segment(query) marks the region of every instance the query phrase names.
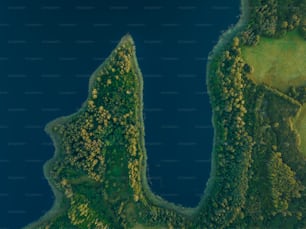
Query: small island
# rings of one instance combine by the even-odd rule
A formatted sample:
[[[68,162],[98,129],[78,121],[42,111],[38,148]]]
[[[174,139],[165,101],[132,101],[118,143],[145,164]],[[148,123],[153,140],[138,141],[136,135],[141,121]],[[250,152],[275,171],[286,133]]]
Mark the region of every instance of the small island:
[[[44,165],[44,172],[56,197],[54,205],[50,211],[40,219],[26,227],[30,229],[66,229],[70,228],[115,229],[119,228],[150,229],[255,228],[306,228],[306,222],[306,14],[306,0],[242,0],[242,14],[239,23],[222,35],[219,42],[210,55],[207,67],[207,85],[213,112],[214,142],[212,157],[211,173],[201,200],[196,208],[188,208],[171,203],[152,193],[146,178],[147,158],[144,139],[143,102],[143,78],[137,62],[134,42],[129,34],[124,36],[104,63],[92,74],[89,84],[88,97],[78,112],[69,116],[59,118],[47,124],[45,129],[55,144],[55,156]]]

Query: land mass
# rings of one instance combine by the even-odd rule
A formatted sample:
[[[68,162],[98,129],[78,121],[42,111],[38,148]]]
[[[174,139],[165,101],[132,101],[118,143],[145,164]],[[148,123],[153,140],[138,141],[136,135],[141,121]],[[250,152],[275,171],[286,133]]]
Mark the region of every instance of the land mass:
[[[25,228],[66,228],[98,228],[102,229],[131,228],[187,228],[306,228],[306,132],[304,127],[306,122],[306,76],[305,72],[306,48],[306,0],[251,0],[242,2],[242,15],[239,23],[224,34],[210,55],[207,70],[207,85],[213,112],[214,142],[212,157],[211,173],[201,200],[196,208],[188,208],[170,203],[155,194],[151,191],[146,178],[147,155],[145,150],[142,94],[143,86],[142,74],[138,66],[133,39],[130,35],[124,36],[112,53],[90,78],[88,98],[78,112],[69,116],[56,119],[46,126],[46,131],[52,139],[56,150],[53,158],[44,165],[44,172],[56,196],[56,201],[52,209],[38,221],[31,224]]]

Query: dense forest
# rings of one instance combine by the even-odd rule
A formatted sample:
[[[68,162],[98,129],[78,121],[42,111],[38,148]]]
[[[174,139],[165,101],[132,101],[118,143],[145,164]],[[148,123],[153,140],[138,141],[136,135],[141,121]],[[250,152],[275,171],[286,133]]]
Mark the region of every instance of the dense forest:
[[[242,33],[243,42],[248,45],[254,45],[258,43],[260,39],[260,36],[275,38],[283,36],[288,32],[297,29],[306,40],[306,0],[248,0],[249,6],[249,20],[246,27]]]
[[[124,37],[105,62],[95,71],[90,80],[89,95],[81,110],[70,116],[60,118],[48,124],[46,130],[56,144],[56,155],[45,165],[45,172],[51,184],[57,191],[58,206],[53,213],[32,224],[28,228],[62,229],[73,228],[96,228],[105,229],[128,228],[279,228],[306,228],[306,158],[299,145],[299,134],[291,123],[306,102],[306,85],[288,85],[287,90],[282,91],[270,85],[255,82],[250,76],[256,74],[256,70],[251,63],[247,63],[242,53],[244,47],[255,47],[260,44],[262,38],[278,39],[293,31],[306,39],[306,0],[249,0],[244,13],[248,15],[247,20],[239,30],[228,34],[219,46],[218,52],[213,52],[208,65],[207,82],[213,113],[213,123],[215,131],[211,175],[201,201],[196,209],[188,209],[167,202],[151,192],[146,179],[146,157],[144,138],[144,125],[142,117],[142,76],[137,64],[134,42],[129,35]]]

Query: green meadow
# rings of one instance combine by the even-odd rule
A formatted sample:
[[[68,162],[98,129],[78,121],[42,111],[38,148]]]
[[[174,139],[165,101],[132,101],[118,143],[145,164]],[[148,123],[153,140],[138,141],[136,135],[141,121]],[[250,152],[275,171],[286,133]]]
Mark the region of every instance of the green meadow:
[[[245,46],[242,50],[242,54],[247,63],[251,64],[254,68],[254,72],[251,74],[251,78],[256,82],[260,83],[264,83],[270,86],[281,90],[282,91],[286,90],[290,86],[299,86],[306,83],[306,41],[295,31],[289,33],[285,36],[279,39],[262,38],[259,44],[254,47]]]
[[[300,142],[299,140],[300,145],[300,149],[305,155],[306,153],[306,105],[305,103],[302,107],[300,114],[293,120],[293,123],[295,127],[298,132],[300,137]]]
[[[306,85],[306,41],[295,31],[289,33],[285,36],[279,39],[262,38],[259,44],[255,47],[244,47],[242,50],[242,54],[247,63],[253,66],[254,70],[250,77],[253,80],[257,83],[263,83],[284,92],[291,86],[301,86]],[[306,103],[302,107],[301,111],[293,121],[294,126],[300,135],[300,148],[303,153],[306,154]]]

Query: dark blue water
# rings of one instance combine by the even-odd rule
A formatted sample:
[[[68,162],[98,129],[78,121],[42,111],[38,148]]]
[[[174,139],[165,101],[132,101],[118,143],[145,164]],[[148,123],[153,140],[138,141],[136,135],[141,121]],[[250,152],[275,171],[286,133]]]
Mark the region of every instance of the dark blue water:
[[[205,71],[208,54],[216,43],[221,32],[238,21],[240,0],[196,0],[190,1],[174,0],[121,1],[117,0],[97,1],[15,1],[2,0],[0,4],[0,184],[0,228],[18,228],[36,219],[51,207],[54,199],[51,190],[43,176],[42,167],[45,161],[52,157],[54,149],[50,140],[43,130],[45,124],[57,117],[70,114],[77,111],[86,97],[89,76],[111,51],[119,40],[125,33],[130,32],[135,40],[139,62],[144,78],[144,110],[149,177],[153,191],[168,200],[186,206],[196,206],[200,199],[210,172],[210,158],[213,136],[211,125],[211,110],[205,84]]]

